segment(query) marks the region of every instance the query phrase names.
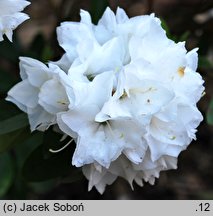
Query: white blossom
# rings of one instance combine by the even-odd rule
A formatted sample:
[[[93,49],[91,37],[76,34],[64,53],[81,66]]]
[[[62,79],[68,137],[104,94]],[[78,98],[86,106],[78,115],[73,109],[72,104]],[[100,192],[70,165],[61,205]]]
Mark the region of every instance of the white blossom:
[[[116,180],[118,176],[123,178],[127,180],[131,186],[134,190],[133,183],[134,182],[140,186],[144,186],[143,181],[148,182],[153,185],[155,181],[155,178],[159,178],[160,171],[164,171],[170,169],[177,169],[177,158],[175,157],[165,155],[160,158],[154,162],[151,161],[149,151],[147,151],[144,159],[142,163],[138,164],[133,163],[124,156],[122,155],[115,161],[111,163],[110,167],[107,169],[99,164],[95,163],[88,165],[83,166],[83,173],[89,181],[88,190],[91,190],[94,185],[98,191],[102,194],[105,190],[105,186],[113,184],[112,183]]]
[[[29,17],[27,14],[21,12],[24,8],[30,4],[30,2],[29,1],[21,0],[0,0],[0,41],[4,40],[3,39],[3,35],[5,34],[8,38],[11,42],[12,41],[12,37],[13,31],[19,25],[26,20],[30,18]]]
[[[92,163],[96,161],[103,166],[107,168],[109,167],[110,163],[118,158],[122,151],[136,163],[140,162],[146,151],[146,146],[141,138],[143,130],[136,120],[123,117],[123,118],[110,119],[109,121],[99,122],[95,120],[96,114],[100,112],[100,109],[103,105],[111,96],[113,84],[113,77],[110,72],[105,72],[95,77],[93,81],[88,83],[78,82],[73,85],[73,91],[76,99],[74,107],[71,107],[70,111],[58,114],[58,121],[60,129],[68,134],[67,127],[78,134],[77,145],[73,158],[73,165],[79,167],[83,165]]]
[[[68,74],[74,82],[73,89],[75,97],[75,105],[69,108],[68,112],[58,113],[59,128],[71,136],[74,131],[77,135],[77,145],[71,162],[76,166],[83,166],[83,172],[89,181],[89,190],[94,186],[102,193],[106,185],[111,184],[119,176],[123,177],[132,185],[133,180],[142,186],[142,180],[147,181],[153,184],[155,178],[159,176],[160,171],[176,168],[177,158],[181,151],[185,150],[195,136],[197,126],[202,120],[202,116],[196,106],[204,90],[202,77],[196,72],[198,58],[196,49],[189,52],[185,49],[185,43],[176,43],[169,39],[161,26],[161,22],[154,15],[133,17],[129,19],[123,10],[119,8],[115,15],[108,7],[97,25],[92,24],[90,16],[88,12],[81,10],[81,23],[69,22],[62,23],[57,32],[60,45],[64,48],[66,59],[71,65]]]
[[[59,67],[51,63],[47,66],[41,62],[30,58],[24,57],[20,57],[20,72],[22,81],[17,84],[8,92],[8,97],[5,99],[16,104],[20,109],[28,114],[30,124],[32,132],[34,129],[45,130],[49,126],[56,123],[56,113],[67,110],[70,102],[73,99],[68,97],[65,89],[67,88],[69,92],[69,86],[67,76]]]
[[[33,59],[21,58],[20,68],[23,81],[19,83],[9,91],[7,100],[14,102],[21,109],[28,114],[32,130],[38,129],[45,130],[49,125],[57,124],[62,132],[76,140],[76,148],[72,158],[72,164],[78,167],[83,167],[83,173],[89,181],[89,191],[94,185],[100,193],[104,192],[106,185],[112,184],[119,175],[128,181],[133,189],[133,181],[143,187],[143,181],[153,184],[161,171],[177,168],[177,158],[181,151],[185,150],[192,140],[196,138],[196,129],[203,118],[197,107],[197,103],[200,99],[204,90],[202,77],[196,72],[198,59],[197,49],[187,52],[184,42],[176,43],[168,39],[159,19],[152,15],[141,16],[129,18],[123,10],[118,8],[115,15],[108,7],[97,25],[92,24],[90,16],[88,12],[81,10],[81,22],[64,22],[57,29],[57,35],[60,46],[64,49],[65,53],[59,61],[50,63],[47,66]]]

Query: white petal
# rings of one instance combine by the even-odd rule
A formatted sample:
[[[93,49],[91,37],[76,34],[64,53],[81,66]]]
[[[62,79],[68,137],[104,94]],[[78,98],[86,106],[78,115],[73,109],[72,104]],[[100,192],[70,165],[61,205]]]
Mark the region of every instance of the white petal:
[[[73,82],[73,89],[75,97],[76,101],[75,99],[76,106],[80,104],[82,105],[87,104],[96,104],[100,107],[102,107],[105,102],[109,99],[112,93],[113,83],[113,74],[110,72],[106,72],[96,76],[92,82],[87,83],[77,82]]]
[[[118,24],[123,23],[125,23],[128,19],[129,21],[129,19],[126,13],[122,8],[118,7],[116,13],[116,19]]]
[[[185,145],[189,143],[190,139],[187,135],[187,132],[186,132],[184,127],[183,126],[179,121],[179,119],[174,122],[164,122],[156,118],[153,118],[151,123],[149,132],[154,138],[160,141],[164,142],[168,144],[183,145]]]
[[[50,61],[50,63],[57,65],[57,66],[67,73],[71,66],[71,62],[72,63],[69,59],[67,54],[65,53],[61,58],[61,59],[55,62]]]
[[[81,19],[81,23],[87,24],[88,25],[92,25],[92,22],[90,14],[86,11],[81,9],[80,12]]]
[[[29,16],[25,14],[20,12],[21,11],[28,5],[31,4],[27,1],[23,0],[16,0],[18,1],[10,0],[1,0],[0,3],[0,41],[4,40],[3,39],[3,35],[5,34],[12,43],[12,38],[13,30],[20,24],[26,20],[29,19]]]
[[[126,91],[129,96],[125,94],[119,98],[113,98],[108,101],[104,106],[101,113],[108,115],[112,118],[123,116],[133,116],[150,115],[160,111],[161,108],[173,99],[174,93],[155,81],[147,80],[140,81],[135,79],[135,82],[131,82],[127,83],[126,87],[127,91]]]
[[[204,82],[200,74],[196,72],[191,70],[190,68],[186,67],[184,71],[184,75],[178,84],[178,81],[174,86],[176,89],[177,94],[182,95],[180,96],[184,97],[193,104],[193,105],[197,103],[200,99],[205,89],[203,85]],[[181,84],[182,88],[178,87],[179,84],[179,87]]]
[[[82,23],[72,22],[63,22],[60,27],[57,27],[57,38],[61,47],[65,50],[67,55],[71,62],[72,61],[77,57],[76,45],[77,47],[78,42],[79,42],[93,38],[93,35],[89,27],[86,25]]]
[[[102,45],[108,41],[112,38],[112,33],[109,31],[108,30],[105,26],[101,25],[98,25],[94,27],[94,31],[95,37],[99,43],[100,44]]]
[[[99,111],[99,108],[97,106],[93,105],[89,105],[87,106],[81,107],[77,107],[77,109],[74,109],[67,112],[65,112],[60,116],[61,120],[62,121],[71,129],[77,133],[81,131],[81,129],[88,128],[93,126],[90,124],[94,124],[95,126],[94,118],[95,114]],[[62,127],[61,130],[63,130]],[[60,128],[60,125],[59,126]]]
[[[198,52],[197,54],[198,48],[196,48],[187,53],[186,57],[187,59],[187,66],[191,68],[191,69],[195,71],[197,70],[198,62]]]
[[[48,112],[52,114],[57,114],[58,112],[65,111],[68,109],[69,101],[64,88],[60,82],[56,79],[51,79],[44,83],[41,88],[39,94],[39,104]]]
[[[38,106],[33,109],[28,109],[28,116],[30,124],[31,131],[38,130],[39,130],[43,131],[47,129],[49,125],[54,124],[56,122],[56,118],[55,116],[50,114],[43,109],[42,107]]]
[[[69,123],[68,125],[66,120],[65,122],[64,119],[68,119],[69,122],[69,120],[72,121],[72,117],[70,120],[69,115],[69,113],[67,112],[59,112],[61,113],[57,113],[57,123],[61,131],[62,131],[66,134],[73,138],[77,138],[77,133],[72,130],[69,126]]]
[[[101,195],[104,192],[106,185],[109,185],[113,183],[117,177],[109,172],[108,173],[106,169],[105,168],[103,172],[99,172],[95,169],[93,165],[87,165],[82,167],[84,168],[82,169],[83,173],[89,181],[89,184],[88,189],[90,191],[94,185]]]
[[[137,171],[135,171],[131,165],[131,164],[125,157],[121,156],[116,161],[112,163],[109,170],[112,174],[117,175],[121,177],[122,177],[128,181],[132,189],[134,189],[133,188],[132,184],[135,177],[137,173]]]
[[[30,2],[23,0],[15,0],[17,1],[11,0],[1,0],[0,3],[0,16],[3,15],[13,14],[17,12],[22,11],[26,6],[30,4]]]
[[[182,104],[183,105],[179,105],[178,110],[178,115],[184,126],[187,132],[189,137],[195,139],[197,139],[196,138],[195,134],[197,130],[196,129],[200,123],[203,119],[203,117],[199,110],[196,107],[184,105]]]
[[[100,20],[99,19],[98,25],[102,25],[108,29],[108,30],[113,31],[115,30],[116,26],[116,18],[114,13],[108,6],[104,13]]]
[[[11,98],[13,98],[19,103],[20,103],[25,106],[30,108],[34,108],[37,106],[38,102],[38,97],[39,89],[34,87],[26,80],[23,81],[17,84],[8,92],[8,96]]]
[[[29,19],[29,16],[23,13],[14,13],[16,14],[8,15],[4,15],[1,17],[0,15],[1,20],[1,24],[2,26],[0,30],[0,34],[2,35],[5,34],[12,43],[12,30],[14,30],[19,25],[26,20]]]
[[[98,49],[94,50],[94,52],[90,54],[92,55],[89,61],[89,66],[87,74],[96,74],[101,73],[107,71],[114,70],[112,71],[120,70],[122,67],[122,63],[124,59],[125,55],[125,51],[124,46],[121,39],[119,38],[114,38],[110,40],[101,47]]]
[[[138,33],[136,33],[136,35],[131,38],[129,45],[130,55],[132,60],[138,59],[139,58],[143,58],[146,60],[151,62],[156,60],[161,52],[163,52],[172,42],[167,39],[166,36],[165,32],[161,27],[155,20],[156,19],[149,19],[149,22],[146,22],[146,25],[140,25],[137,29]]]
[[[22,79],[28,79],[31,85],[32,85],[39,88],[43,85],[43,83],[49,79],[50,77],[50,73],[51,73],[46,65],[39,61],[31,58],[25,57],[20,57],[20,62],[19,64],[20,68],[20,72]]]
[[[71,60],[75,58],[76,56],[76,52],[75,47],[78,40],[79,28],[79,24],[74,22],[63,22],[65,23],[60,23],[62,24],[58,27],[57,28],[57,38],[61,47],[66,51],[68,56]]]

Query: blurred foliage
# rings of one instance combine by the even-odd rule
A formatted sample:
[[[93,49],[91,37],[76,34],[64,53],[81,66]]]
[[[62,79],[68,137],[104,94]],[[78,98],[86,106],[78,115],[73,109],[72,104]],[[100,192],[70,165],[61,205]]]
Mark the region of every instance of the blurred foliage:
[[[199,58],[199,63],[198,61],[199,67],[200,68],[209,69],[213,69],[213,63],[208,60],[207,57],[203,56],[200,55]]]
[[[71,156],[73,153],[73,151],[70,151],[70,148],[67,148],[59,153],[50,153],[50,149],[59,149],[61,144],[63,146],[67,142],[66,138],[63,142],[60,142],[61,136],[61,135],[57,133],[50,130],[48,130],[44,135],[44,140],[42,145],[38,146],[29,156],[25,162],[23,169],[23,176],[27,181],[34,182],[44,181],[62,176],[66,176],[68,173],[72,173],[75,177],[80,171],[80,169],[76,168],[71,165]]]
[[[213,99],[211,99],[209,107],[207,113],[207,120],[208,124],[209,124],[213,125]]]
[[[9,153],[5,152],[6,153],[0,154],[0,169],[1,173],[0,184],[0,197],[2,197],[8,191],[12,184],[14,180],[14,167],[12,158]]]
[[[102,15],[108,5],[108,1],[106,0],[91,0],[91,7],[90,12],[92,19],[93,23],[96,24],[98,23],[98,21]]]
[[[21,40],[14,34],[13,44],[6,39],[0,43],[0,199],[29,199],[46,198],[46,194],[50,194],[47,198],[58,197],[51,192],[55,190],[59,194],[65,193],[65,198],[101,198],[94,189],[88,196],[81,194],[87,191],[87,181],[82,176],[81,170],[76,168],[71,165],[71,160],[75,145],[74,141],[66,149],[56,154],[50,153],[49,149],[57,150],[61,148],[69,142],[68,138],[61,142],[62,135],[54,132],[50,129],[44,133],[40,132],[30,132],[27,116],[11,103],[4,101],[9,89],[20,80],[18,65],[18,60],[19,56],[26,56],[35,58],[45,63],[49,60],[57,60],[58,56],[61,56],[62,51],[57,44],[55,32],[48,34],[48,38],[39,30],[32,38],[31,42],[26,46],[23,39]],[[156,9],[162,21],[162,25],[166,32],[168,37],[176,42],[185,40],[191,49],[199,45],[199,70],[206,81],[211,83],[213,71],[213,64],[209,56],[212,51],[211,32],[206,28],[206,24],[195,24],[190,17],[186,23],[181,23],[181,18],[176,20],[170,8],[166,11],[161,13]],[[44,10],[54,10],[49,15],[56,18],[55,23],[59,24],[65,17],[70,20],[79,20],[78,16],[80,8],[89,10],[92,15],[93,22],[97,23],[106,7],[109,6],[114,9],[118,6],[125,8],[130,15],[134,15],[151,12],[155,9],[150,3],[156,1],[149,1],[149,4],[145,4],[147,1],[143,4],[138,1],[110,1],[104,0],[78,1],[62,0],[60,4],[54,4],[55,0],[44,1],[40,1],[31,2],[33,11],[33,4],[45,4],[52,3],[51,7],[44,7]],[[182,190],[188,185],[188,190],[195,192],[196,191],[192,186],[197,185],[194,181],[192,185],[188,180],[184,179],[179,176],[172,173],[175,179],[179,181],[179,185],[173,185],[164,183],[164,188],[156,190],[146,185],[145,189],[136,187],[134,192],[135,197],[129,198],[171,198],[179,198],[184,197]],[[206,121],[209,125],[213,125],[213,105],[212,92],[207,87],[207,98],[201,110],[206,117]],[[208,176],[211,185],[213,174],[209,174],[206,165],[207,161],[202,161],[202,156],[198,164],[194,164],[204,176]],[[200,157],[200,152],[207,148],[206,146],[209,140],[202,133],[198,137],[204,145],[200,145],[196,159]],[[121,184],[117,183],[112,187],[118,194],[123,192],[125,188],[130,187],[121,181]],[[206,191],[198,192],[198,198],[212,198],[213,194],[212,190]],[[110,199],[119,197],[108,190],[105,193],[103,197]],[[68,194],[69,192],[65,185],[72,183],[73,187],[71,188],[72,196]],[[185,19],[185,13],[175,7],[175,11],[179,11],[179,16]],[[211,131],[208,125],[204,123],[204,133]],[[32,11],[32,18],[38,12],[35,5],[35,12]],[[187,175],[193,164],[190,164],[186,171]],[[209,162],[213,160],[211,156],[207,155]],[[188,15],[197,14],[195,10]],[[196,36],[198,30],[203,34]],[[47,14],[43,13],[44,19],[44,23]],[[175,189],[178,191],[176,195],[173,194]],[[190,154],[185,159],[189,161]],[[194,10],[190,6],[189,11]],[[191,20],[192,26],[188,25]],[[75,182],[81,180],[79,184]],[[176,1],[167,1],[171,3]],[[202,181],[208,181],[208,178]],[[206,6],[206,10],[210,8]],[[27,21],[32,25],[31,21]],[[210,145],[209,149],[213,149]],[[197,183],[199,185],[199,177]],[[74,184],[78,184],[76,188]]]
[[[166,32],[167,37],[172,40],[176,42],[176,43],[186,41],[188,38],[190,34],[190,32],[188,31],[184,32],[183,34],[179,36],[175,35],[172,34],[169,28],[169,27],[166,22],[162,17],[161,19],[161,25],[162,27]]]

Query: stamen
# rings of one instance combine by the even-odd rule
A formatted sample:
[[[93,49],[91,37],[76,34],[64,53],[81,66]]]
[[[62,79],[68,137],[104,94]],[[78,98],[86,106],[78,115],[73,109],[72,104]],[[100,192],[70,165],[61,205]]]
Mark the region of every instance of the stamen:
[[[203,97],[207,94],[206,93],[204,90],[201,96],[202,97]]]
[[[112,91],[112,96],[115,94],[116,90],[114,88]]]
[[[60,100],[56,102],[59,104],[64,105],[68,105],[69,103],[67,101],[63,100]]]
[[[61,148],[57,150],[50,149],[48,150],[52,153],[59,153],[60,152],[70,145],[73,140],[72,138],[68,143]]]
[[[113,137],[115,137],[112,129],[108,121],[106,121],[107,126],[108,126],[111,133]]]
[[[183,77],[185,73],[185,67],[179,67],[178,70],[178,75],[181,77]]]
[[[123,96],[122,94],[119,99],[121,100],[126,98],[127,96],[128,98],[128,95],[126,91],[124,90]]]

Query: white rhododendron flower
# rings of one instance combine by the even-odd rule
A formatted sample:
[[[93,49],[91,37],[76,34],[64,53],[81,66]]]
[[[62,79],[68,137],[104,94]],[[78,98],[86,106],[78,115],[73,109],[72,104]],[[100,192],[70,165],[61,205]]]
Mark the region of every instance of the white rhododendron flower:
[[[30,4],[30,2],[25,0],[0,0],[0,41],[4,40],[3,39],[3,35],[5,34],[8,38],[11,42],[12,41],[12,37],[13,31],[19,25],[26,20],[29,19],[29,16],[24,13],[21,12],[24,8]]]
[[[43,130],[47,129],[47,127],[56,123],[56,114],[59,112],[64,111],[68,109],[69,102],[71,99],[69,100],[65,89],[69,87],[67,76],[59,67],[50,63],[48,67],[44,64],[36,60],[30,58],[24,57],[20,57],[20,72],[22,81],[17,84],[8,92],[8,97],[5,99],[16,104],[20,109],[28,114],[30,125],[32,131],[36,129]]]
[[[113,161],[108,169],[99,165],[95,163],[88,165],[83,166],[83,172],[86,177],[89,181],[88,189],[91,190],[94,185],[98,191],[102,194],[104,192],[106,185],[112,184],[116,179],[119,176],[127,180],[133,190],[133,181],[137,183],[139,186],[143,186],[143,180],[153,185],[155,181],[155,178],[159,178],[159,172],[163,170],[173,169],[177,169],[177,159],[178,158],[166,155],[162,157],[156,161],[151,161],[149,151],[147,152],[142,163],[138,164],[133,163],[125,157],[121,155],[117,160]]]
[[[57,29],[57,35],[60,46],[66,51],[63,57],[57,62],[48,63],[48,67],[34,60],[27,61],[21,59],[21,74],[23,81],[15,86],[8,94],[8,99],[16,104],[24,111],[28,113],[29,118],[32,129],[46,129],[49,125],[57,124],[62,132],[76,141],[76,147],[72,160],[72,164],[83,169],[83,173],[89,181],[89,191],[94,185],[100,193],[104,192],[106,185],[112,184],[119,175],[128,181],[133,189],[133,181],[142,186],[144,181],[154,185],[155,178],[159,177],[160,171],[177,168],[177,156],[195,139],[196,129],[203,118],[196,105],[201,97],[204,90],[202,77],[196,72],[198,59],[197,49],[187,52],[184,42],[176,43],[168,39],[159,19],[152,15],[141,16],[129,18],[123,10],[118,8],[115,15],[108,7],[97,25],[92,24],[89,13],[81,10],[81,22],[64,22]]]

